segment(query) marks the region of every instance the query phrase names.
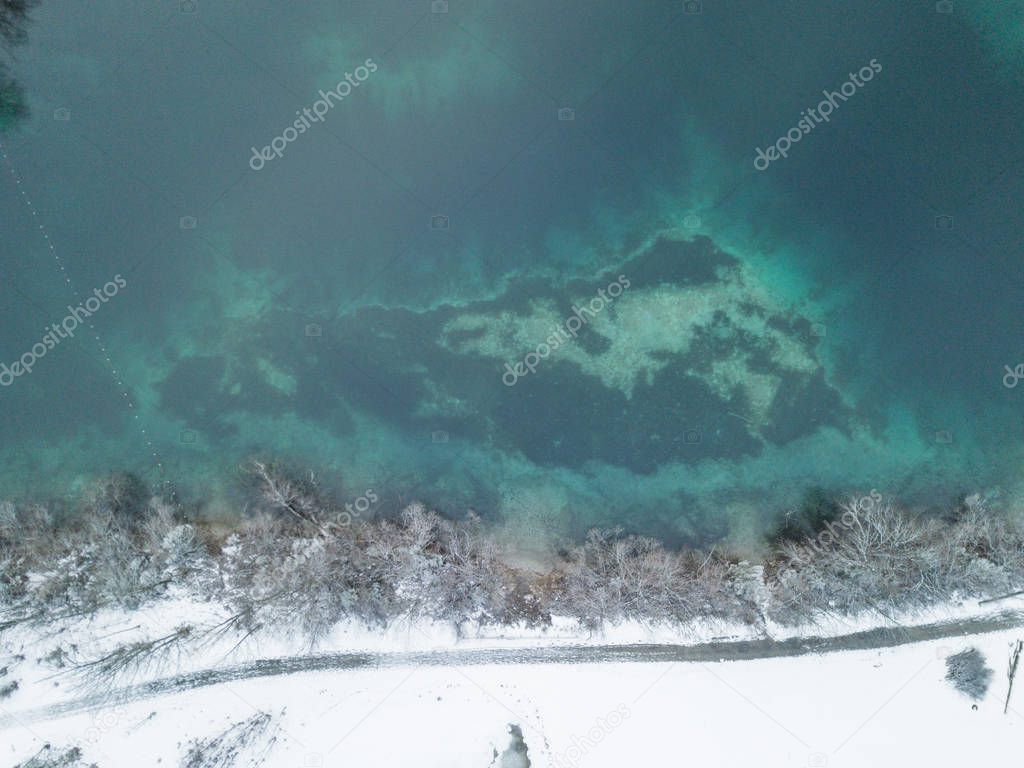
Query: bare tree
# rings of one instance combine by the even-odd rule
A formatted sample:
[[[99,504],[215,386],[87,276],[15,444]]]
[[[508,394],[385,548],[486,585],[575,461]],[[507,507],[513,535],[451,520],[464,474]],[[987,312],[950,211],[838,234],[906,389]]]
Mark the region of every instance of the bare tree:
[[[167,662],[171,655],[181,653],[194,634],[194,628],[189,625],[182,625],[170,633],[161,637],[138,641],[118,646],[101,657],[76,664],[73,669],[89,685],[107,684],[119,677],[130,676],[148,669],[158,668]]]
[[[260,460],[252,460],[248,468],[250,473],[256,478],[260,494],[264,502],[272,509],[284,511],[303,523],[311,526],[321,534],[327,536],[329,532],[320,518],[324,510],[324,502],[316,492],[315,479],[311,474],[308,482],[302,482],[290,476],[274,465]]]
[[[1009,703],[1012,692],[1013,685],[1018,666],[1020,655],[1024,646],[1021,640],[1017,640],[1010,654],[1010,658],[1007,671],[1008,683],[1008,689],[1004,709],[1004,714],[1008,712]]]

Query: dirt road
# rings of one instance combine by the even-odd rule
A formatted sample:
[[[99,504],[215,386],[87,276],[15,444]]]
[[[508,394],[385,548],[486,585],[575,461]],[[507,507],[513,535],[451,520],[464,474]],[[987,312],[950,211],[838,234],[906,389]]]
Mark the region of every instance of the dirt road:
[[[879,649],[919,642],[989,633],[1024,626],[1024,612],[1008,611],[990,617],[909,627],[877,629],[835,637],[812,637],[783,640],[766,639],[716,642],[694,645],[571,645],[508,649],[455,649],[448,651],[339,653],[261,660],[230,666],[181,674],[107,692],[82,696],[64,702],[21,712],[4,712],[0,717],[0,730],[86,711],[227,682],[315,671],[399,668],[403,667],[543,664],[652,663],[692,663],[748,660],[830,653],[837,651]]]

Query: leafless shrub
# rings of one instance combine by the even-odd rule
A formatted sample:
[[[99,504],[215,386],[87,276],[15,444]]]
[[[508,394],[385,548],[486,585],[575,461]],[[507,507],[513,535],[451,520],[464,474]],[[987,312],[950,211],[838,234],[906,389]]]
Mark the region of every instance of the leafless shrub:
[[[1021,532],[1000,517],[970,506],[953,522],[914,518],[887,502],[862,508],[846,505],[842,524],[824,547],[784,546],[770,568],[768,584],[771,594],[769,613],[777,622],[796,623],[823,611],[849,614],[866,610],[893,610],[926,606],[945,600],[955,595],[978,596],[1007,590],[1024,582],[1024,559]]]
[[[422,616],[459,623],[472,620],[481,623],[506,623],[522,618],[524,612],[517,600],[523,596],[514,574],[502,561],[496,542],[485,534],[478,516],[471,514],[462,522],[449,521],[417,502],[404,509],[398,526],[378,526],[374,552],[384,560],[386,577],[392,582],[404,614],[415,617]]]
[[[14,768],[97,768],[95,763],[87,765],[82,760],[81,750],[77,747],[72,747],[64,749],[55,749],[49,744],[45,744],[35,755],[25,762],[17,764]]]
[[[296,475],[268,462],[255,461],[247,468],[254,500],[232,532],[220,532],[122,475],[92,487],[80,506],[0,503],[0,631],[21,622],[85,616],[106,605],[134,609],[172,585],[227,606],[231,613],[215,631],[249,634],[266,627],[297,627],[315,642],[346,618],[380,626],[399,618],[422,618],[464,624],[545,624],[554,615],[570,615],[589,627],[627,619],[651,623],[682,623],[705,617],[760,625],[765,618],[795,624],[826,612],[846,614],[919,607],[958,596],[1005,594],[1024,585],[1024,533],[1000,515],[987,511],[979,497],[969,497],[954,520],[918,519],[871,495],[869,504],[852,501],[824,522],[830,527],[805,546],[783,537],[778,551],[762,564],[738,563],[719,552],[672,551],[650,538],[623,535],[618,531],[593,531],[542,575],[510,565],[497,542],[474,514],[453,521],[419,504],[411,504],[394,520],[346,520],[311,475]]]
[[[480,521],[471,515],[464,522],[454,523],[415,503],[404,511],[397,522],[358,523],[311,536],[284,535],[286,525],[281,519],[264,516],[254,519],[225,545],[220,565],[237,624],[251,630],[265,625],[299,624],[313,640],[321,638],[342,618],[354,618],[376,625],[402,616],[450,621],[457,625],[470,620],[484,623],[517,621],[536,611],[524,579],[502,562],[495,542],[484,534]]]
[[[0,619],[0,629],[25,621],[87,615],[106,605],[134,608],[155,595],[170,580],[160,574],[159,553],[147,547],[141,524],[143,519],[134,498],[142,491],[125,489],[121,481],[100,484],[88,491],[78,514],[72,515],[41,505],[15,505],[7,507],[4,514],[5,526],[0,532],[0,598],[4,609]]]
[[[141,479],[131,473],[115,473],[94,483],[86,492],[84,500],[85,509],[92,516],[104,519],[109,519],[125,525],[132,525],[143,521],[150,496],[149,490]]]
[[[184,522],[176,505],[169,500],[161,496],[152,496],[147,502],[143,517],[138,527],[143,548],[151,552],[159,552],[164,538],[174,529],[178,527]]]
[[[687,622],[699,617],[714,618],[751,618],[756,611],[753,605],[743,598],[734,581],[735,574],[730,563],[712,553],[705,555],[691,551],[670,552],[652,539],[634,536],[622,536],[618,530],[594,531],[589,533],[584,543],[571,551],[564,566],[560,592],[554,599],[554,609],[576,617],[584,625],[594,628],[604,622],[632,619],[656,623]]]
[[[946,658],[946,678],[956,689],[970,698],[976,700],[983,698],[988,689],[994,672],[986,666],[983,654],[976,648],[972,647]]]
[[[321,637],[342,618],[353,617],[373,623],[394,615],[392,589],[381,574],[381,565],[352,529],[331,530],[322,535],[298,535],[280,518],[261,515],[247,523],[239,533],[231,536],[222,550],[220,565],[225,598],[234,612],[233,622],[251,632],[265,625],[301,626],[313,640]]]
[[[217,735],[204,739],[197,739],[192,741],[181,763],[182,768],[229,768],[243,764],[250,768],[257,768],[265,763],[268,753],[276,741],[276,735],[270,734],[261,748],[257,746],[267,733],[272,717],[268,713],[260,712],[245,720],[236,723]],[[245,763],[239,762],[244,757]]]
[[[0,581],[3,585],[2,589],[12,597],[20,595],[26,579],[29,564],[44,561],[52,556],[55,548],[54,535],[56,531],[55,517],[50,508],[42,504],[16,504],[5,501],[0,519],[0,562],[3,566],[0,572]]]

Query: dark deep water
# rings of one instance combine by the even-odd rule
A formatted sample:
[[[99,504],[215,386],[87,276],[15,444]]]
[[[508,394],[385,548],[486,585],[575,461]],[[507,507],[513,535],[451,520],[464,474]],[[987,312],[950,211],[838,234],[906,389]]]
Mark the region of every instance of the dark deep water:
[[[352,498],[375,488],[386,506],[419,496],[452,511],[473,507],[523,540],[613,523],[674,539],[751,535],[814,485],[838,491],[875,488],[914,503],[944,505],[963,492],[996,491],[1004,503],[1020,506],[1024,387],[1011,387],[1024,360],[1024,144],[1024,5],[957,1],[951,14],[933,2],[763,2],[451,1],[441,14],[425,0],[65,4],[43,0],[24,23],[25,39],[3,59],[24,100],[25,115],[3,117],[0,187],[0,361],[9,367],[42,342],[31,371],[0,382],[0,485],[4,495],[71,492],[94,475],[123,468],[227,507],[239,461],[266,453],[316,468]],[[43,342],[49,328],[118,275],[125,282],[68,338]],[[324,111],[256,171],[249,159],[302,117],[302,108]],[[803,114],[865,67],[872,73],[820,123]],[[754,158],[804,118],[811,129],[762,171]],[[358,85],[324,109],[313,105],[348,74]],[[532,372],[507,374],[545,343]]]

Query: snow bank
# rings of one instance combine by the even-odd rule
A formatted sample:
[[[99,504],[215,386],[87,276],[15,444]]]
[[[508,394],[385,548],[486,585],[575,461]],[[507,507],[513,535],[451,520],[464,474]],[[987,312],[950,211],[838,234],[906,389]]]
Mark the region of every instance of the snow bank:
[[[59,646],[66,656],[93,657],[123,642],[164,632],[186,621],[214,623],[220,610],[209,604],[169,601],[137,614],[105,614],[63,628],[10,632],[3,636],[8,679],[19,679],[19,689],[1,703],[0,765],[16,765],[50,743],[56,748],[80,746],[84,760],[101,766],[177,765],[200,744],[224,744],[259,713],[270,714],[269,724],[239,746],[235,765],[291,768],[341,765],[477,767],[515,764],[509,725],[520,727],[532,766],[620,766],[694,762],[703,766],[845,766],[922,764],[939,767],[1002,761],[1019,752],[1024,702],[1002,715],[1008,648],[1024,631],[1010,631],[875,650],[732,662],[694,663],[431,665],[309,672],[228,682],[116,704],[108,703],[65,716],[39,717],[39,708],[81,696],[85,690],[51,652]],[[457,637],[451,629],[433,625],[395,625],[382,634],[354,626],[340,626],[318,652],[366,650],[389,653],[460,648],[535,648],[540,645],[672,642],[695,643],[722,637],[751,638],[751,628],[707,627],[671,632],[624,624],[600,635],[586,635],[568,621],[548,629]],[[302,641],[284,636],[242,642],[233,636],[193,649],[123,679],[99,682],[109,688],[176,673],[221,667],[259,658],[292,657],[310,652]],[[995,682],[976,710],[944,680],[944,657],[974,644],[996,671]],[[947,620],[988,616],[989,606],[960,605],[897,620]],[[802,629],[820,636],[887,625],[880,617],[856,619]]]

